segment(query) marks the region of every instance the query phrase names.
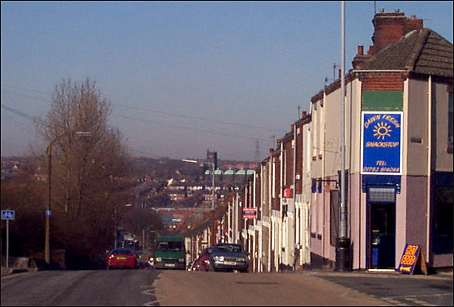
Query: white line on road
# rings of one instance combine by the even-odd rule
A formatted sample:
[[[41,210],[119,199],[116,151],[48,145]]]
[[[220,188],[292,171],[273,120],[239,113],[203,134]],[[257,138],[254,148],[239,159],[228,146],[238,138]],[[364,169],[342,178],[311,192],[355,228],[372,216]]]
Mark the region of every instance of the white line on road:
[[[154,295],[154,289],[148,289],[141,292],[141,293],[145,295],[152,296]]]
[[[425,306],[436,306],[436,305],[428,303],[428,302],[420,300],[415,297],[408,297],[407,300],[408,300],[415,303],[416,304],[422,305]]]
[[[398,299],[405,299],[411,297],[436,297],[443,296],[454,295],[451,293],[438,293],[434,294],[424,294],[418,295],[400,296],[393,296],[387,297],[385,298]]]

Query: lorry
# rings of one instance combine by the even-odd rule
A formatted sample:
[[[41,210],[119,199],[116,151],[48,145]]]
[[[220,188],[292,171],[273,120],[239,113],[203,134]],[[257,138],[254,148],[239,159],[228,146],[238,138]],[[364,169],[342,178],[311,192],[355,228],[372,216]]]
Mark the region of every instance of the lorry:
[[[186,269],[186,255],[184,237],[179,235],[163,235],[158,237],[156,247],[154,253],[154,267],[157,269]]]

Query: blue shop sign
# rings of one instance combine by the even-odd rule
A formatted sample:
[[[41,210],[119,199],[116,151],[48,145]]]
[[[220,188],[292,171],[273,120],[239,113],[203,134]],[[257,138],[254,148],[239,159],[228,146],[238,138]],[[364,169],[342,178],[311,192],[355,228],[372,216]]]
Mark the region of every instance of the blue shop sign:
[[[361,174],[388,175],[402,175],[402,148],[401,144],[402,134],[402,112],[362,112],[362,165]]]

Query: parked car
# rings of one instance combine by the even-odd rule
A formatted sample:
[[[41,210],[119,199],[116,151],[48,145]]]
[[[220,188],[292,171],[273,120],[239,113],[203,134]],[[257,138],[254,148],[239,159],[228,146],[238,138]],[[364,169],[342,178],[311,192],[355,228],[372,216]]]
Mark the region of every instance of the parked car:
[[[226,270],[230,271],[235,270],[242,272],[248,272],[249,266],[249,261],[247,253],[243,250],[241,245],[237,244],[223,243],[219,243],[211,250],[210,257],[213,271],[221,271]]]
[[[109,271],[109,269],[120,268],[125,268],[136,269],[138,266],[138,261],[137,256],[132,250],[123,248],[118,248],[120,249],[115,249],[110,252],[107,257],[106,262],[106,266]]]
[[[249,266],[249,262],[247,254],[242,249],[241,245],[237,244],[230,244],[222,243],[215,246],[210,247],[205,249],[201,254],[195,261],[191,269],[193,271],[232,271],[236,270],[242,272],[248,272]]]

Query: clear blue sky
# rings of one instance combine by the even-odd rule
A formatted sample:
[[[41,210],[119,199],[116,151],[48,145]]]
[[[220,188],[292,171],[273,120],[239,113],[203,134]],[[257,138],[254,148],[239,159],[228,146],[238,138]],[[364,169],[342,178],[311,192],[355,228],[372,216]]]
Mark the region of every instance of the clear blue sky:
[[[81,80],[88,77],[96,81],[100,89],[111,101],[113,110],[110,123],[122,131],[133,154],[154,156],[187,157],[204,157],[207,148],[217,150],[221,159],[254,159],[257,138],[259,139],[261,159],[272,142],[272,135],[282,136],[297,117],[297,105],[307,110],[310,98],[323,87],[325,77],[332,79],[334,63],[339,63],[340,2],[124,2],[1,2],[1,102],[33,116],[43,116],[48,112],[50,96],[54,86],[63,78]],[[412,2],[391,2],[377,1],[377,8],[388,11],[397,9],[424,19],[425,25],[453,42],[453,2],[418,1]],[[351,60],[358,44],[365,45],[366,51],[371,42],[374,1],[346,2],[347,56],[347,69],[351,68]],[[30,144],[36,144],[39,140],[30,121],[1,108],[1,155],[24,154]]]

